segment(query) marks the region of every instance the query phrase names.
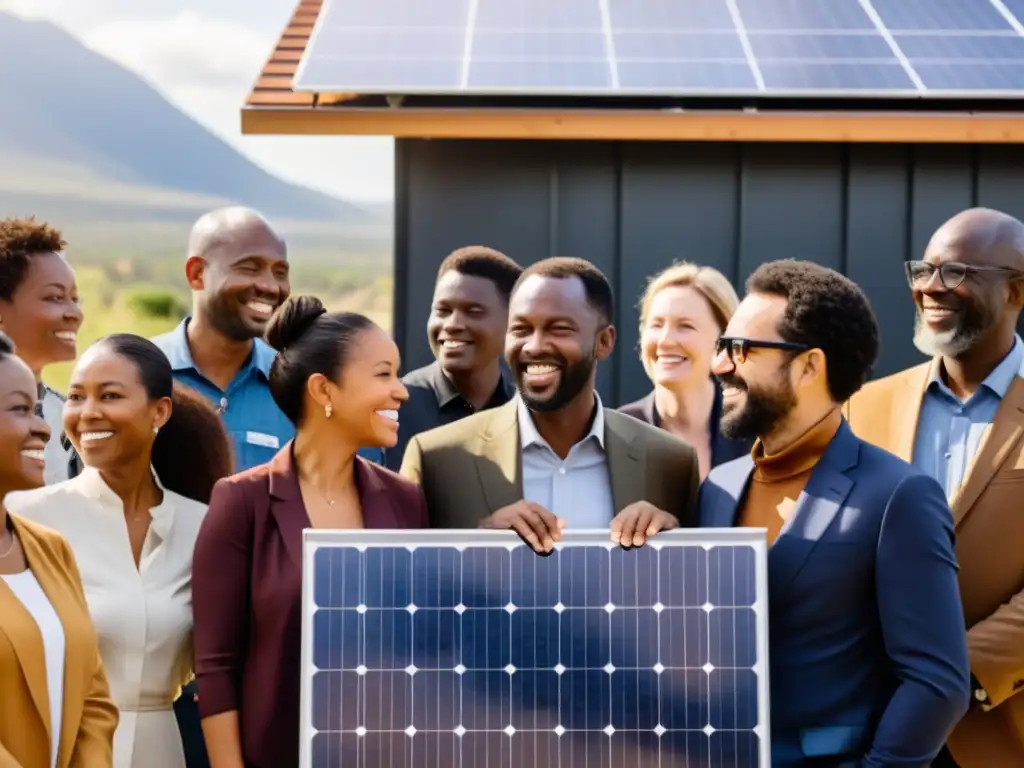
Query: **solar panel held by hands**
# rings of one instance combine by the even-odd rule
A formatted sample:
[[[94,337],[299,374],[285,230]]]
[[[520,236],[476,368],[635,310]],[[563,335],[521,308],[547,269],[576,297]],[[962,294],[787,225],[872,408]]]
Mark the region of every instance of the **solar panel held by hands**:
[[[510,532],[362,532],[306,531],[304,545],[302,704],[302,768],[376,768],[589,768],[726,765],[742,768],[769,765],[765,538],[756,530],[684,530],[662,534],[645,547],[627,550],[609,543],[606,532],[572,532],[551,556],[538,556]]]

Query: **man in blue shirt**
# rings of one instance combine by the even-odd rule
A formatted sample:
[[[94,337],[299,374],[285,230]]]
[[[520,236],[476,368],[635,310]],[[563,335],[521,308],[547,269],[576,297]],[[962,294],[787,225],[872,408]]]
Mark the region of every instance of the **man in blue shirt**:
[[[216,404],[235,445],[237,471],[244,470],[269,461],[294,435],[294,427],[274,403],[268,384],[269,371],[276,354],[261,338],[272,314],[290,295],[289,268],[285,241],[260,214],[248,208],[230,207],[209,212],[198,220],[191,231],[185,273],[193,295],[193,312],[176,329],[152,340],[166,353],[178,380],[202,393]],[[380,450],[360,452],[364,457],[380,461]]]

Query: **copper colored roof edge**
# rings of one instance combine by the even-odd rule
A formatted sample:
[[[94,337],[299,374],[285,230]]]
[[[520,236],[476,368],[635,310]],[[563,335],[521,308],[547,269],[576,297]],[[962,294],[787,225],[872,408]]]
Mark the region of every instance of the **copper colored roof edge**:
[[[246,100],[246,106],[303,106],[312,107],[317,103],[316,94],[293,91],[293,78],[323,5],[323,0],[300,0],[292,14],[290,21],[281,34],[276,45],[261,70]]]

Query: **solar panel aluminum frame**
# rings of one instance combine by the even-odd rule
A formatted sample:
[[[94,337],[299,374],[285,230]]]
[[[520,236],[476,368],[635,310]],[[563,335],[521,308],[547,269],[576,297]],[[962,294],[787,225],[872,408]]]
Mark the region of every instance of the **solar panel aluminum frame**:
[[[299,768],[312,768],[312,746],[315,733],[312,723],[312,670],[314,636],[306,629],[312,626],[314,594],[314,560],[317,549],[326,546],[348,546],[363,550],[374,547],[390,548],[445,547],[463,548],[491,547],[511,550],[526,545],[514,531],[450,530],[397,530],[389,531],[304,529],[302,553],[303,560],[301,620],[302,624],[300,702],[300,745]],[[767,544],[765,528],[697,528],[665,531],[643,545],[657,549],[676,546],[701,546],[706,550],[718,546],[750,546],[755,553],[755,601],[751,609],[755,615],[757,660],[753,668],[757,677],[759,756],[759,766],[767,768],[771,765],[770,724],[770,708]],[[566,530],[562,541],[555,544],[556,550],[581,546],[599,546],[611,549],[620,546],[610,541],[608,530]]]

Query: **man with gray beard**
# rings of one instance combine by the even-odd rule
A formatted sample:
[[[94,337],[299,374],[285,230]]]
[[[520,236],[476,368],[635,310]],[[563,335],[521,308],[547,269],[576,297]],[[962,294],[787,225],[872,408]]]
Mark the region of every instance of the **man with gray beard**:
[[[969,768],[999,768],[1024,765],[1024,510],[1021,503],[1024,479],[1024,345],[1015,330],[1024,301],[1024,223],[996,210],[977,208],[961,212],[941,226],[930,241],[922,260],[906,262],[906,272],[916,309],[914,345],[933,360],[866,385],[846,406],[848,421],[857,435],[909,461],[941,483],[949,500],[956,532],[960,590],[965,616],[972,680],[972,707],[954,730],[933,766]]]

